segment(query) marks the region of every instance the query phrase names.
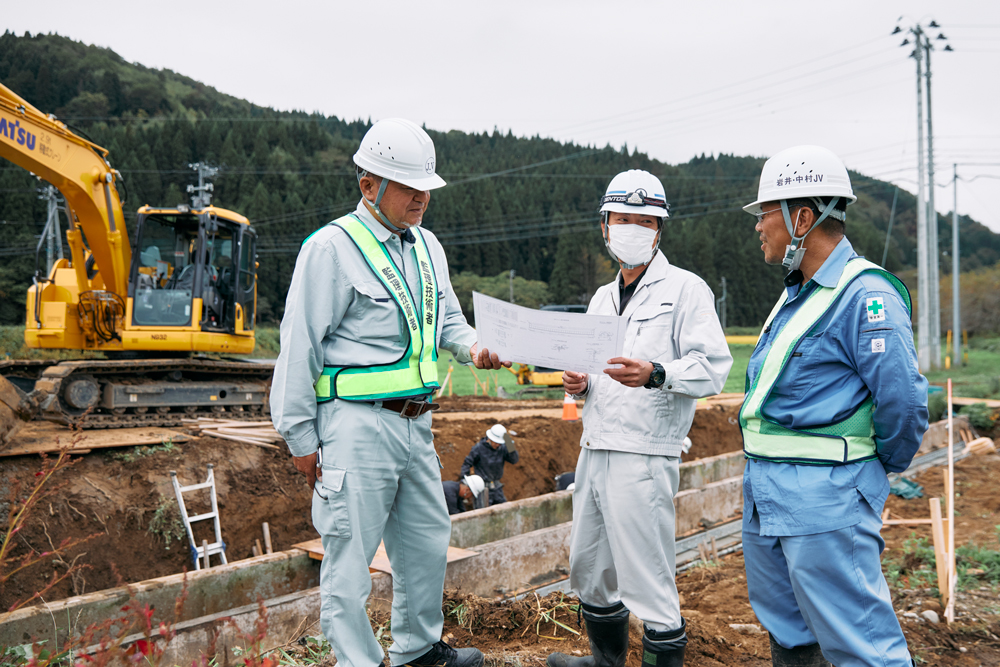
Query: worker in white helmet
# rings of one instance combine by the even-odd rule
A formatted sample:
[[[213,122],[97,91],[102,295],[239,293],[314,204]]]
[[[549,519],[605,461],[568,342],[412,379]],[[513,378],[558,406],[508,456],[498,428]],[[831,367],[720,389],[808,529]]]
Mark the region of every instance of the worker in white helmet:
[[[750,602],[769,635],[774,666],[869,665],[908,667],[912,662],[881,570],[881,513],[890,488],[886,473],[906,470],[927,428],[927,380],[919,374],[911,327],[909,294],[900,279],[857,255],[845,234],[846,206],[856,200],[845,165],[830,150],[815,146],[799,146],[778,153],[763,166],[757,200],[743,208],[755,217],[765,262],[786,267],[785,287],[766,322],[747,368],[747,392],[740,416],[747,462],[744,479],[743,542]]]
[[[624,667],[628,647],[629,611],[644,622],[643,664],[652,667],[682,666],[687,640],[675,582],[674,497],[679,485],[679,458],[692,423],[697,399],[721,392],[733,362],[714,307],[714,294],[698,276],[671,265],[657,246],[669,211],[660,179],[645,171],[631,170],[615,176],[601,202],[601,228],[608,250],[621,269],[615,281],[598,289],[587,311],[591,314],[620,316],[628,320],[623,356],[609,359],[609,368],[599,375],[564,371],[563,382],[566,393],[587,397],[583,412],[582,450],[576,468],[570,548],[570,585],[581,601],[591,649],[590,656],[575,657],[556,652],[548,657],[548,667]]]
[[[494,424],[472,448],[464,460],[461,469],[461,475],[466,476],[472,469],[482,478],[489,492],[484,506],[491,506],[507,502],[503,489],[502,479],[506,463],[517,464],[519,460],[519,454],[512,436],[502,424]]]
[[[449,515],[461,513],[470,508],[466,505],[472,505],[482,496],[486,486],[481,477],[473,474],[464,476],[460,482],[448,480],[441,482]]]
[[[370,627],[365,605],[371,588],[368,566],[382,540],[393,568],[392,645],[389,650],[392,666],[479,667],[484,659],[476,648],[453,649],[441,640],[443,584],[451,526],[441,486],[440,468],[431,430],[432,393],[441,385],[437,370],[438,349],[450,350],[458,361],[482,368],[500,368],[498,357],[476,347],[476,332],[467,324],[451,284],[444,251],[434,235],[420,227],[432,190],[446,184],[436,173],[434,142],[420,126],[400,118],[378,121],[365,135],[354,158],[361,198],[355,211],[326,225],[305,240],[298,256],[281,325],[281,348],[271,389],[272,419],[288,445],[297,467],[314,489],[312,519],[325,547],[321,573],[321,626],[340,663],[354,667],[376,667],[384,654]]]

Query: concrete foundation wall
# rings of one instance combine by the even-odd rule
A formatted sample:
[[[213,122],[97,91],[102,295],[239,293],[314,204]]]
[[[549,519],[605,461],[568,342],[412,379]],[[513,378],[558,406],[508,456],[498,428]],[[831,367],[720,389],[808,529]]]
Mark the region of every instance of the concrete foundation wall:
[[[288,637],[315,625],[318,615],[319,561],[313,560],[302,550],[294,549],[187,574],[164,577],[33,607],[0,616],[0,645],[21,645],[40,638],[62,644],[69,635],[118,615],[130,598],[129,589],[140,605],[148,604],[155,609],[154,623],[173,619],[175,600],[188,590],[178,627],[183,632],[170,644],[177,663],[191,662],[197,648],[206,647],[219,620],[232,615],[239,625],[249,628],[257,614],[257,599],[264,599],[269,612],[269,640],[276,646],[288,642]],[[572,514],[572,492],[558,492],[453,516],[452,546],[477,550],[478,556],[449,564],[445,586],[485,597],[505,595],[567,575]],[[718,523],[741,509],[743,457],[740,451],[681,464],[681,491],[675,496],[678,536]],[[379,573],[372,576],[371,603],[388,608],[392,597],[392,577]],[[232,626],[220,638],[220,649],[240,639]]]
[[[235,608],[255,604],[259,598],[269,600],[296,593],[319,585],[319,562],[311,559],[303,550],[295,549],[195,572],[168,576],[26,608],[0,616],[0,647],[28,643],[34,638],[51,640],[55,631],[57,643],[61,644],[69,634],[118,615],[122,606],[129,602],[131,589],[138,604],[154,607],[154,623],[173,618],[176,599],[182,595],[186,586],[187,594],[182,610],[182,620],[205,617],[215,614],[225,615]]]

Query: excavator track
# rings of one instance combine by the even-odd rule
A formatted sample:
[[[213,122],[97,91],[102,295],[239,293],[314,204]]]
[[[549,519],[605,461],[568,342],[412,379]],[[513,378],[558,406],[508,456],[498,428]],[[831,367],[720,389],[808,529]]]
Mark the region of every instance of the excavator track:
[[[0,375],[27,395],[34,390],[44,406],[36,418],[85,429],[123,428],[146,426],[180,426],[185,419],[205,417],[255,421],[267,418],[269,411],[267,405],[273,362],[218,359],[194,356],[189,358],[168,359],[41,361],[0,361]]]

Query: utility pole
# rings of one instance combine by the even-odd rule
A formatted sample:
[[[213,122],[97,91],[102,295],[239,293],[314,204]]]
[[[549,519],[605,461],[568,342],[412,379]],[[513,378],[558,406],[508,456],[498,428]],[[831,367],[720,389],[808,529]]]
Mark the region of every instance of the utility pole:
[[[930,311],[928,263],[927,213],[925,195],[923,94],[922,84],[923,50],[920,43],[923,35],[922,29],[919,25],[910,29],[918,41],[913,52],[916,62],[918,141],[917,149],[918,163],[917,227],[918,299],[918,329],[917,342],[918,364],[921,371],[931,370],[930,333]],[[905,39],[903,45],[909,42]]]
[[[881,266],[885,269],[887,258],[888,246],[891,238],[891,234],[898,197],[898,185],[895,189],[894,194],[887,231],[886,239],[884,247],[883,256]]]
[[[727,293],[726,278],[722,276],[721,281],[722,295],[716,299],[716,303],[717,313],[720,319],[721,325],[724,331],[727,324]]]
[[[931,45],[929,37],[925,32],[923,42],[923,46],[926,57],[925,77],[926,81],[927,103],[928,154],[927,158],[928,176],[928,200],[927,204],[929,277],[929,303],[931,366],[937,368],[941,367],[940,297],[940,275],[939,262],[940,256],[938,218],[935,206],[935,176],[933,140],[931,81]],[[938,25],[932,21],[931,27]]]
[[[205,182],[209,179],[213,177],[218,173],[219,169],[202,162],[198,162],[187,165],[192,169],[197,171],[198,175],[198,186],[188,185],[187,192],[191,194],[192,208],[197,210],[210,206],[214,185],[210,182]]]
[[[509,273],[509,293],[510,295],[509,302],[513,304],[514,302],[514,292],[513,283],[515,275],[515,270],[511,269]]]
[[[960,268],[959,253],[960,249],[959,234],[959,222],[957,210],[957,164],[953,164],[953,205],[952,228],[952,321],[953,365],[957,366],[961,364],[961,340],[960,295]]]

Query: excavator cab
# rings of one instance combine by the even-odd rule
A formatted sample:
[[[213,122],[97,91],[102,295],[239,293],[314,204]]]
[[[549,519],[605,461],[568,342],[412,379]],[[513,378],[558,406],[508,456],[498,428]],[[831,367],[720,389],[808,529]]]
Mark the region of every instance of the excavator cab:
[[[255,319],[256,255],[256,234],[245,218],[234,213],[213,207],[196,212],[180,206],[176,209],[155,209],[143,206],[138,215],[128,295],[133,300],[130,327],[196,327],[203,331],[237,334],[252,331]]]

